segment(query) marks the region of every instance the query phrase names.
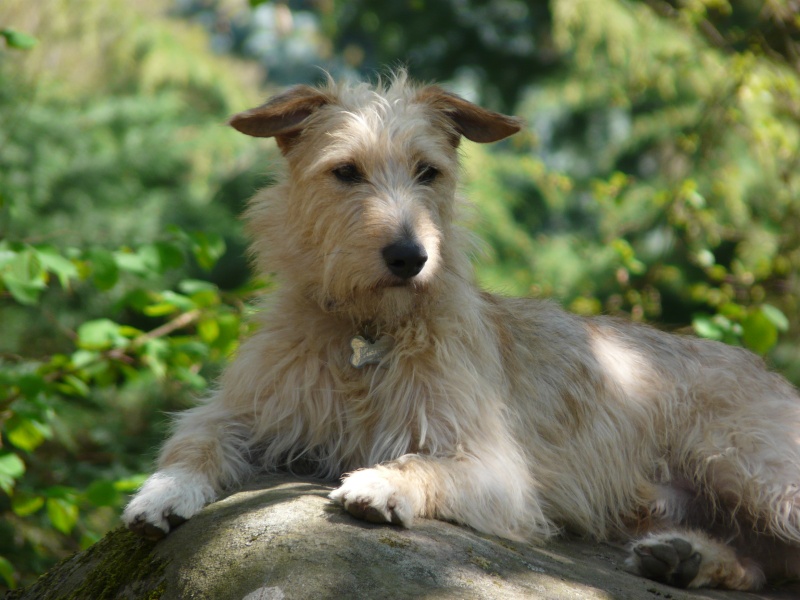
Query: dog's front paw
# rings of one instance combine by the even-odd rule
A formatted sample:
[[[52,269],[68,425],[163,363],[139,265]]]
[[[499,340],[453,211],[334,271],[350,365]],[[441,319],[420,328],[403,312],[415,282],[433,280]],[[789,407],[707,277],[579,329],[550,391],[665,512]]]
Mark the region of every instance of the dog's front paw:
[[[164,537],[173,529],[187,520],[215,498],[215,492],[205,476],[176,469],[168,469],[156,473],[147,480],[124,510],[122,518],[127,527],[135,533],[147,539],[155,541]]]
[[[375,523],[390,523],[410,527],[413,522],[414,512],[411,501],[402,494],[392,482],[377,469],[364,469],[352,473],[345,478],[341,486],[328,495],[330,499],[342,505],[349,513],[358,518]]]

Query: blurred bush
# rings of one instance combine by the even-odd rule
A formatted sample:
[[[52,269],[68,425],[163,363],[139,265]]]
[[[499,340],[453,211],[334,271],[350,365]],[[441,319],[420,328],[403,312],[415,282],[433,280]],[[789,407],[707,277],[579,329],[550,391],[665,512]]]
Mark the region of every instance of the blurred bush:
[[[163,2],[86,1],[77,11],[70,1],[51,1],[46,12],[30,2],[9,0],[0,4],[0,27],[6,48],[0,48],[0,474],[0,588],[26,583],[58,559],[94,541],[117,523],[120,506],[150,468],[153,454],[165,432],[164,411],[184,407],[207,386],[247,328],[243,320],[252,293],[237,216],[243,203],[267,179],[253,164],[258,148],[223,125],[229,114],[257,103],[254,67],[212,54],[203,28],[162,16]]]

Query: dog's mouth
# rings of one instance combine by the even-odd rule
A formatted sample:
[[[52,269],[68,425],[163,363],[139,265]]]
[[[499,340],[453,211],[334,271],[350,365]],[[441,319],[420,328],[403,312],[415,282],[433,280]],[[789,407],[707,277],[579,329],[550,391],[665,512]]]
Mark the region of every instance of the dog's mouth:
[[[408,280],[396,279],[389,281],[384,284],[377,286],[378,288],[382,287],[389,288],[400,288],[411,287],[415,284],[413,282]]]
[[[372,285],[359,291],[354,289],[346,298],[339,298],[332,296],[327,296],[321,304],[324,309],[329,312],[335,312],[352,303],[369,299],[370,297],[374,301],[378,301],[378,297],[383,293],[392,291],[405,292],[414,296],[420,296],[425,294],[428,288],[428,283],[414,279],[405,279],[388,276],[376,282]]]
[[[379,281],[374,287],[375,291],[388,288],[407,288],[416,293],[420,293],[424,291],[427,286],[424,282],[416,278],[404,279],[399,277],[389,276]]]

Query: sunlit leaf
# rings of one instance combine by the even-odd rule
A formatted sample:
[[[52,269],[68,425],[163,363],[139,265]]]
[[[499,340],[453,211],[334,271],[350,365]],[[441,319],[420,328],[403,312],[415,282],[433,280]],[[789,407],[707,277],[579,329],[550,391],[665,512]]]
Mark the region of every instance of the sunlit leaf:
[[[35,513],[43,507],[45,503],[45,500],[42,496],[27,494],[16,493],[12,498],[12,511],[18,516],[25,517]]]
[[[192,295],[199,292],[206,291],[216,292],[218,289],[214,283],[203,280],[191,279],[187,279],[181,281],[178,285],[178,289],[185,294]]]
[[[11,562],[3,556],[0,555],[0,575],[11,590],[16,589],[17,586],[15,576],[15,570]]]
[[[81,348],[89,350],[100,350],[110,348],[116,346],[118,347],[126,345],[127,339],[120,332],[120,326],[116,323],[108,319],[103,318],[85,322],[78,329],[78,343]]]
[[[722,340],[724,336],[724,330],[707,315],[698,315],[693,318],[692,325],[697,335],[704,338],[715,340]]]
[[[133,492],[140,488],[148,477],[148,474],[139,474],[131,477],[117,480],[113,482],[113,485],[116,490],[123,493],[128,493]]]
[[[90,389],[86,382],[74,375],[69,374],[64,376],[61,382],[56,387],[64,394],[70,396],[75,396],[84,398],[88,397],[90,393]]]
[[[142,256],[138,254],[129,252],[115,252],[113,256],[119,269],[141,276],[146,276],[151,274],[151,272]]]
[[[211,344],[219,337],[220,329],[218,322],[214,319],[204,319],[199,322],[197,328],[201,339],[206,343]]]
[[[774,306],[769,304],[763,304],[760,308],[761,313],[781,332],[786,332],[789,328],[789,321],[782,311]]]
[[[32,35],[9,28],[0,29],[0,37],[3,37],[9,47],[17,49],[26,50],[33,48],[38,44],[38,40]]]
[[[6,452],[0,454],[0,489],[10,495],[15,481],[21,477],[25,472],[25,465],[21,458],[15,454]]]
[[[29,452],[33,451],[52,435],[52,431],[48,425],[17,415],[16,415],[10,419],[5,428],[8,439],[13,445],[22,450]]]

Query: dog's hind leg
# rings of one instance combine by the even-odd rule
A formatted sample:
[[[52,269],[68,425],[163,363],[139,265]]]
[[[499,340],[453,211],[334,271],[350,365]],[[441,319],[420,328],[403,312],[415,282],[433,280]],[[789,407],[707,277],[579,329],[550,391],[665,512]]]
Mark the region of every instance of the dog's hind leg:
[[[328,496],[356,517],[373,522],[387,522],[410,527],[415,517],[426,517],[458,522],[483,532],[511,539],[531,541],[541,541],[557,532],[557,528],[544,514],[535,494],[535,487],[523,463],[510,460],[511,452],[505,456],[498,452],[490,455],[441,457],[410,454],[372,468],[358,470],[346,476],[341,486]]]
[[[222,488],[241,479],[251,468],[241,452],[243,432],[236,429],[235,422],[218,401],[212,401],[180,414],[177,418],[174,432],[161,451],[158,471],[148,478],[124,511],[123,520],[132,531],[149,539],[158,539],[165,536],[171,529],[185,521],[214,499]]]

